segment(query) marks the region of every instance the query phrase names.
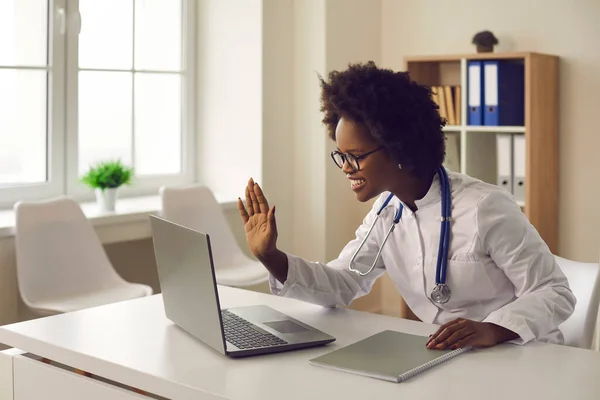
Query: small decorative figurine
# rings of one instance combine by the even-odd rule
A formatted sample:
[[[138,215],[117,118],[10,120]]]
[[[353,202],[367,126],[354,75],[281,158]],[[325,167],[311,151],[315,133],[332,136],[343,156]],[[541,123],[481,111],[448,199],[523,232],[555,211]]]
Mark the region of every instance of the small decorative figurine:
[[[478,32],[473,38],[472,42],[476,47],[477,53],[493,52],[494,46],[498,44],[498,40],[491,31],[485,31]]]

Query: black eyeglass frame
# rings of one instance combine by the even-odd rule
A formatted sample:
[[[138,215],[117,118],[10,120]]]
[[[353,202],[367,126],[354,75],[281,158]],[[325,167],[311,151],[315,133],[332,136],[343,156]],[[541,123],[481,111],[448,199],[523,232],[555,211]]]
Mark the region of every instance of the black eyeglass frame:
[[[359,161],[376,152],[380,150],[384,149],[384,145],[359,156],[355,156],[349,153],[342,153],[337,150],[331,152],[331,157],[335,165],[342,169],[345,162],[348,162],[349,166],[356,172],[360,171],[360,166]],[[335,158],[336,154],[340,156],[342,160],[342,165],[338,164]],[[351,159],[355,161],[357,168],[354,168],[353,163],[347,160]]]

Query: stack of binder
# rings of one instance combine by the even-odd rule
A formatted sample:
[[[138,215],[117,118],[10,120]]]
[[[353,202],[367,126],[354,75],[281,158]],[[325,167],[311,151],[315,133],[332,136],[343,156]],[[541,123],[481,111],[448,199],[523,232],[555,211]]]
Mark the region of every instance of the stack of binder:
[[[521,203],[525,201],[525,191],[526,151],[525,136],[522,134],[496,133],[497,157],[497,184],[505,189],[514,195],[516,201]]]
[[[446,85],[444,86],[432,86],[432,98],[439,107],[440,116],[445,119],[449,125],[461,125],[461,86],[456,86]]]
[[[468,88],[467,101],[468,106],[467,119],[467,124],[476,126],[480,125],[491,126],[524,126],[524,64],[508,60],[498,61],[494,60],[488,61],[470,60],[467,65],[467,84]]]

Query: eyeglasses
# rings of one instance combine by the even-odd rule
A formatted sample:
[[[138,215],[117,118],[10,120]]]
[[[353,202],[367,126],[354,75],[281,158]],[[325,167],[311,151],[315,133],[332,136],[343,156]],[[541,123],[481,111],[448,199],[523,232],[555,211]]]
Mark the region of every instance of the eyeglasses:
[[[349,165],[355,172],[360,170],[359,160],[361,160],[365,158],[369,155],[374,153],[384,148],[383,146],[380,147],[359,156],[355,156],[351,154],[347,153],[342,153],[336,150],[331,153],[331,156],[334,162],[340,169],[343,168],[344,163],[347,162]]]

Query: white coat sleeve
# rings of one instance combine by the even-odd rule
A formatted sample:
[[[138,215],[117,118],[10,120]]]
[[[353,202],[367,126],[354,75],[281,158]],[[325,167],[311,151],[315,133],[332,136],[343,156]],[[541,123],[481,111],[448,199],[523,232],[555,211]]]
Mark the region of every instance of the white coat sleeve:
[[[381,257],[372,271],[364,277],[350,271],[348,267],[350,259],[362,241],[376,217],[376,213],[383,201],[381,196],[376,202],[355,233],[355,238],[348,243],[339,254],[338,258],[326,264],[318,262],[312,262],[286,252],[288,260],[288,273],[286,281],[283,285],[270,274],[269,280],[271,292],[276,295],[293,298],[327,307],[342,305],[347,306],[355,299],[369,293],[376,279],[384,273],[385,268]],[[374,261],[380,245],[377,240],[376,229],[374,229],[356,257],[353,264],[354,268],[364,271],[368,270]],[[377,223],[382,225],[384,218],[380,218]]]
[[[518,334],[520,338],[511,343],[523,344],[540,338],[554,330],[573,313],[576,301],[566,278],[546,244],[509,194],[497,190],[486,195],[478,205],[477,220],[480,240],[484,250],[488,252],[492,259],[514,285],[516,300],[491,313],[483,320],[506,328]]]

